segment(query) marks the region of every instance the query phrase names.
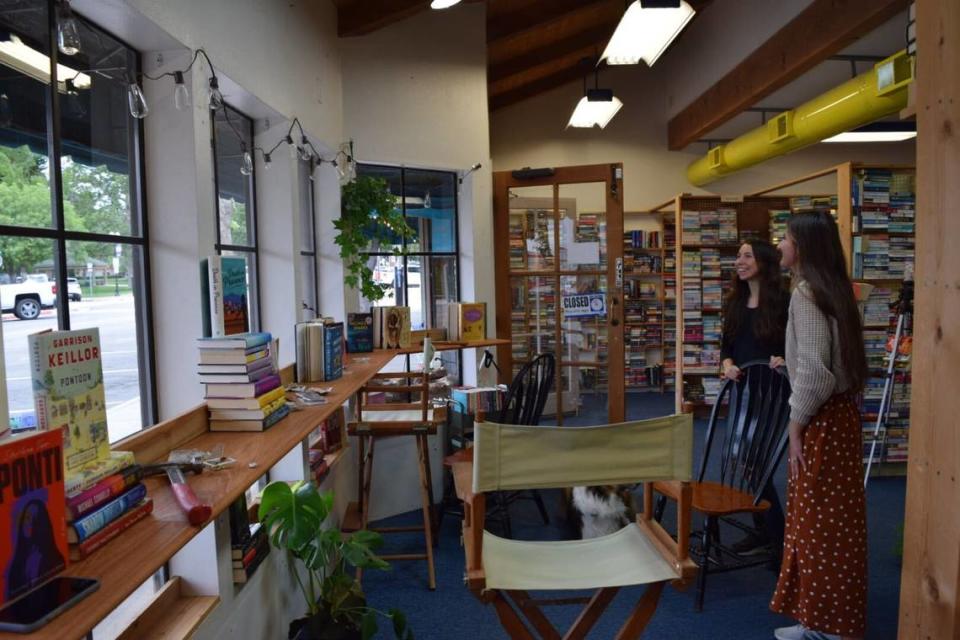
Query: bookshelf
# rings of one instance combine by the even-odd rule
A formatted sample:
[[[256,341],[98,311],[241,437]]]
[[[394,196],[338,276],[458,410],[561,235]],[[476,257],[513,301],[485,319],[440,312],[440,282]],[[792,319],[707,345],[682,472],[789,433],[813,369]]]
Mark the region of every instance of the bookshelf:
[[[665,307],[666,303],[664,286],[665,260],[663,214],[655,212],[624,212],[623,261],[624,338],[625,350],[625,389],[626,393],[659,392],[665,391]]]
[[[887,363],[886,342],[894,333],[897,317],[891,306],[899,297],[907,264],[913,262],[915,247],[915,168],[907,165],[882,165],[848,162],[776,186],[754,194],[759,196],[790,190],[794,193],[814,183],[819,187],[832,181],[837,196],[812,196],[805,202],[794,195],[788,212],[771,212],[771,233],[786,223],[787,216],[800,210],[821,209],[835,213],[851,276],[854,281],[867,283],[874,286],[864,304],[864,336],[869,372],[867,383],[859,402],[864,440],[864,463],[868,459],[884,384]],[[871,473],[875,475],[905,475],[909,446],[911,366],[910,354],[901,353],[896,362],[894,391],[886,427],[878,434],[874,465]]]

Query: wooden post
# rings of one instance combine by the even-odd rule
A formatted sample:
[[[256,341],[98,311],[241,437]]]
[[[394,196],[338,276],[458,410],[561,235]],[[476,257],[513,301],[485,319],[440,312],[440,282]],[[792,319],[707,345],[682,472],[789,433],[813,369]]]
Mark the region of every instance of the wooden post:
[[[917,183],[916,301],[910,441],[899,629],[900,639],[955,638],[960,634],[960,515],[960,431],[956,417],[960,414],[960,395],[955,392],[960,375],[960,253],[955,249],[960,227],[957,207],[960,202],[960,37],[960,4],[954,0],[921,0],[916,3],[918,56],[917,83]]]

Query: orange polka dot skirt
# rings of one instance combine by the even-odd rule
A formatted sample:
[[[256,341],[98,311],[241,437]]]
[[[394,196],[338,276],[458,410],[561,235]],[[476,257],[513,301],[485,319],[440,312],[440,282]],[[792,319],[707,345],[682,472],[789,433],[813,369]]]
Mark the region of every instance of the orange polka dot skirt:
[[[788,480],[787,510],[783,558],[777,586],[770,606],[772,610],[792,617],[811,630],[845,636],[864,637],[866,621],[867,565],[865,497],[863,482],[862,435],[859,412],[851,394],[836,394],[824,404],[805,429],[803,447],[806,469]]]

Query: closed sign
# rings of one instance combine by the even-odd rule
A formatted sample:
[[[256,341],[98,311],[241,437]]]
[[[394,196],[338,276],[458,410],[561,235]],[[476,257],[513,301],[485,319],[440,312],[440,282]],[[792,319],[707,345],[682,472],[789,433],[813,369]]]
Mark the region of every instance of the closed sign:
[[[581,317],[602,316],[606,314],[606,299],[605,294],[595,293],[591,294],[583,294],[563,296],[562,300],[563,310],[564,318]]]

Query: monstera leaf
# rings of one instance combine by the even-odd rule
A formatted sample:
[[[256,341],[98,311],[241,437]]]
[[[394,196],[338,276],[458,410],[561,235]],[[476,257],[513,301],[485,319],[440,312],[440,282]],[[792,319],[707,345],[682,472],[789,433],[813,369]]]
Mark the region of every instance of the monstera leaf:
[[[282,482],[270,483],[261,494],[261,502],[258,513],[261,523],[266,529],[274,546],[281,549],[287,549],[313,569],[313,563],[322,563],[322,550],[319,536],[323,530],[323,524],[331,511],[333,503],[333,493],[320,494],[314,485],[301,481],[291,486]]]

